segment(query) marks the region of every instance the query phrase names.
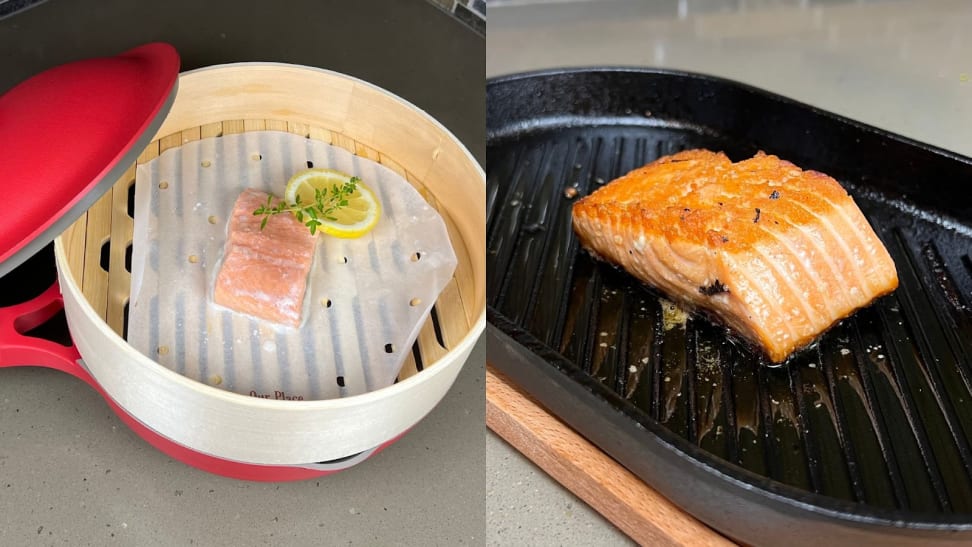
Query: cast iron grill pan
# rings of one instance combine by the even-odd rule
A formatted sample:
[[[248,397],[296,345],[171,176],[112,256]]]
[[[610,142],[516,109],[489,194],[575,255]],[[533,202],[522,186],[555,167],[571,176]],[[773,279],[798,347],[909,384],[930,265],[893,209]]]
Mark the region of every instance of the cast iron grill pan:
[[[972,205],[967,189],[972,180],[971,161],[741,84],[705,76],[656,70],[600,69],[533,73],[490,80],[487,86],[487,266],[489,361],[582,434],[685,509],[732,538],[749,543],[842,541],[850,543],[972,540]],[[762,150],[835,177],[849,190],[892,255],[899,272],[900,289],[837,325],[816,344],[773,369],[760,354],[705,319],[692,317],[683,325],[669,321],[658,294],[622,272],[583,253],[571,229],[569,186],[582,196],[629,170],[667,154],[696,147],[723,150],[736,162]]]

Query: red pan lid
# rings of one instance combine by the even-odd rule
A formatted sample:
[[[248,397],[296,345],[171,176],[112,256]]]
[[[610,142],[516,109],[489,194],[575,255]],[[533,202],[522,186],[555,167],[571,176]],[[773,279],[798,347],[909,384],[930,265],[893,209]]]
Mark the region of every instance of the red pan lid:
[[[114,57],[78,61],[53,68],[22,82],[0,97],[0,229],[0,278],[44,247],[79,217],[116,182],[152,139],[168,112],[175,97],[179,68],[179,56],[169,44],[153,43],[136,48]]]

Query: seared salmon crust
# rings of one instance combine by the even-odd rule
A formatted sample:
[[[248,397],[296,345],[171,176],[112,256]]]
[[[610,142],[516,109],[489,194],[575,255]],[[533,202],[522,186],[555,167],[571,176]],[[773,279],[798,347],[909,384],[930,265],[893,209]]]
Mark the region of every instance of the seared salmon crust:
[[[822,173],[802,169],[775,156],[759,153],[751,159],[733,163],[726,155],[706,150],[691,150],[660,158],[609,183],[573,204],[573,226],[583,247],[689,308],[705,310],[760,347],[772,361],[779,362],[812,341],[838,321],[898,287],[898,279],[892,259],[856,204],[836,180]]]

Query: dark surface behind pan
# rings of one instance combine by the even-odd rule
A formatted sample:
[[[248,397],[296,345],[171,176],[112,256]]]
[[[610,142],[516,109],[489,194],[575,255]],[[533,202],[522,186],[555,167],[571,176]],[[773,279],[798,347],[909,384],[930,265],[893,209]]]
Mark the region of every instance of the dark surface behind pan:
[[[547,72],[494,79],[487,84],[487,220],[488,360],[560,417],[677,504],[732,538],[754,544],[829,542],[972,541],[972,226],[972,161],[735,82],[684,73],[627,69],[601,69]],[[696,146],[725,151],[735,161],[761,150],[834,176],[850,191],[895,260],[901,283],[897,291],[840,323],[815,345],[776,369],[765,366],[759,355],[704,319],[690,318],[685,325],[665,326],[665,306],[656,294],[627,275],[581,253],[571,230],[569,186],[582,196],[611,179],[660,156]]]

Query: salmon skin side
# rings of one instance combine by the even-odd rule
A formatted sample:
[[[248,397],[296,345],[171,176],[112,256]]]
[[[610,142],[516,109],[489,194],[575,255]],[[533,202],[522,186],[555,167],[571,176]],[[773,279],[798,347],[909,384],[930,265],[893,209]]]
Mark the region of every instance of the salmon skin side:
[[[794,351],[810,343],[838,321],[881,296],[895,290],[899,282],[892,259],[856,204],[836,180],[822,173],[802,169],[775,156],[758,152],[753,158],[733,163],[726,155],[706,150],[691,150],[660,158],[609,183],[573,204],[572,224],[582,246],[599,258],[615,264],[690,309],[704,310],[762,349],[774,364],[783,361]]]
[[[238,196],[229,220],[222,263],[216,278],[213,295],[216,303],[232,310],[291,327],[297,327],[301,324],[304,297],[308,275],[313,261],[316,237],[290,213],[270,216],[265,228],[261,230],[262,217],[253,215],[254,210],[267,203],[268,194],[248,188]]]

